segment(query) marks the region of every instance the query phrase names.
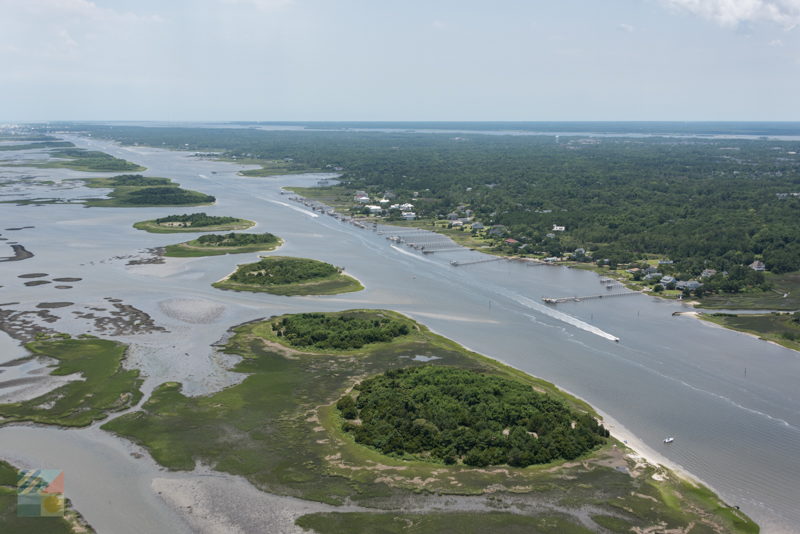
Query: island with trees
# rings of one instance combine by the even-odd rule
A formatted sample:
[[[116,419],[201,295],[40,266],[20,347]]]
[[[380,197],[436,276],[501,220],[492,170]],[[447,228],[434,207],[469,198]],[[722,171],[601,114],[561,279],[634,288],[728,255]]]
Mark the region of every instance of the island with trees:
[[[139,409],[106,423],[102,427],[145,447],[159,464],[171,470],[193,470],[199,462],[215,470],[243,477],[264,491],[337,505],[348,503],[372,509],[370,514],[334,510],[300,517],[297,524],[330,533],[363,532],[402,532],[393,527],[422,519],[437,532],[445,523],[505,532],[508,525],[529,529],[534,525],[550,525],[544,532],[639,532],[655,525],[662,531],[755,533],[758,528],[744,513],[722,502],[708,488],[682,479],[668,470],[633,458],[624,444],[607,435],[590,406],[550,384],[468,350],[394,311],[361,309],[326,313],[291,314],[247,323],[233,328],[224,351],[241,356],[231,371],[243,374],[243,380],[221,391],[199,396],[184,395],[179,382],[162,383]],[[473,512],[453,511],[445,517],[429,514],[429,494],[457,496]],[[486,513],[482,510],[504,508],[514,502],[517,513]],[[358,440],[358,427],[363,427],[368,441]]]
[[[249,220],[225,216],[214,216],[203,213],[193,213],[191,214],[171,215],[151,220],[137,222],[133,226],[138,229],[153,233],[211,232],[242,230],[254,226],[255,222]]]
[[[460,463],[471,466],[506,465],[517,467],[574,459],[605,443],[608,431],[589,414],[576,414],[560,401],[535,391],[530,386],[517,381],[463,369],[438,366],[422,366],[393,370],[359,383],[353,390],[357,395],[346,395],[337,402],[337,407],[346,421],[343,429],[352,433],[356,442],[372,447],[385,454],[400,456],[410,455],[450,465]]]
[[[247,233],[236,233],[232,232],[227,234],[207,234],[186,242],[173,245],[166,245],[164,255],[170,257],[195,257],[254,252],[275,250],[282,244],[282,240],[271,233],[261,233],[257,234]]]
[[[363,287],[359,281],[343,273],[343,269],[324,262],[311,259],[281,256],[269,256],[250,264],[239,265],[235,271],[227,277],[212,285],[217,288],[229,290],[263,292],[286,296],[301,295],[329,295],[363,290]]]
[[[143,166],[115,157],[103,152],[76,148],[61,148],[49,152],[54,159],[43,163],[26,164],[26,166],[34,166],[42,168],[66,168],[78,171],[89,172],[139,172],[147,169]]]
[[[196,191],[184,189],[175,184],[167,178],[125,174],[107,178],[94,178],[85,180],[88,187],[97,188],[112,188],[113,190],[107,198],[89,199],[84,204],[89,207],[138,207],[161,206],[193,206],[213,204],[217,199],[213,196],[204,194]]]

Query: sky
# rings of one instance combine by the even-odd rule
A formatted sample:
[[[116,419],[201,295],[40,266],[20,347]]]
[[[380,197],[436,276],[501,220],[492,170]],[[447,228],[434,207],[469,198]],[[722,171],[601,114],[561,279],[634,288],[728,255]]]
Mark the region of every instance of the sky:
[[[226,121],[479,121],[730,120],[800,121],[800,0],[117,0],[0,0],[0,121],[97,120]]]

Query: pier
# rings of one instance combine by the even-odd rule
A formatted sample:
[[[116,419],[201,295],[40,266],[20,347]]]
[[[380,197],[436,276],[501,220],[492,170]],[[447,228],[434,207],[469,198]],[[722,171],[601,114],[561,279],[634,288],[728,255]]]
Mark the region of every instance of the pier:
[[[569,302],[580,302],[586,300],[597,299],[635,295],[640,294],[637,292],[630,291],[632,292],[623,292],[602,294],[583,296],[557,297],[542,297],[542,300],[547,304],[553,304]]]

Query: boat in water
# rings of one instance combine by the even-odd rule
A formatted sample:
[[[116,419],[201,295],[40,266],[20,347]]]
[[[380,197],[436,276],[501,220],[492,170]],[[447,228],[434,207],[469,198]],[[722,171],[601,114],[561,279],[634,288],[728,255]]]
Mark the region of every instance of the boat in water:
[[[674,442],[674,437],[668,437],[663,440],[663,441],[665,444],[669,444],[673,442]]]

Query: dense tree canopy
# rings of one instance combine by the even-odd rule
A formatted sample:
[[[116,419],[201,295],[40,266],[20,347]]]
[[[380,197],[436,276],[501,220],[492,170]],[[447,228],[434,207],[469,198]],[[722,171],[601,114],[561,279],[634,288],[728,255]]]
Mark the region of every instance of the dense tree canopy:
[[[337,406],[346,420],[345,429],[353,433],[357,442],[373,447],[387,454],[428,456],[449,464],[459,462],[473,466],[507,464],[519,467],[550,462],[559,459],[573,459],[601,444],[609,433],[591,415],[574,413],[563,402],[533,390],[531,386],[515,381],[464,369],[438,366],[421,366],[393,370],[361,382],[357,387],[358,398],[347,395],[338,401]]]
[[[267,285],[280,285],[301,282],[328,277],[340,273],[339,269],[328,263],[302,258],[280,257],[266,257],[255,263],[240,265],[234,273],[230,276],[230,280],[236,282],[244,284]]]
[[[253,234],[249,233],[231,233],[225,234],[210,234],[201,236],[196,240],[201,246],[216,247],[235,247],[258,244],[266,244],[277,243],[280,238],[270,233]]]
[[[350,312],[333,314],[319,313],[304,313],[285,316],[272,322],[273,332],[294,347],[312,347],[316,349],[333,349],[340,350],[357,349],[372,343],[386,342],[410,332],[408,324],[404,321],[386,316],[369,313]]]
[[[157,224],[174,223],[182,223],[182,226],[201,227],[220,225],[239,222],[240,219],[224,216],[210,216],[205,213],[195,213],[191,214],[171,215],[154,220]]]
[[[197,204],[212,203],[217,199],[213,196],[194,191],[186,190],[176,186],[151,186],[124,192],[119,197],[120,202],[127,204],[138,205],[166,205]]]

